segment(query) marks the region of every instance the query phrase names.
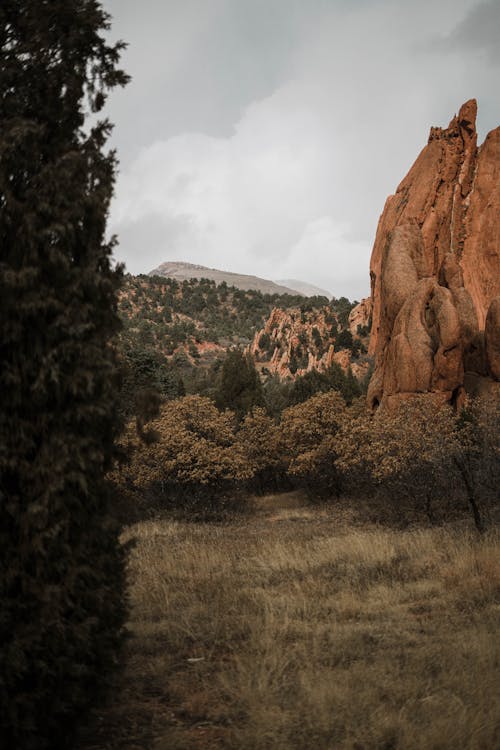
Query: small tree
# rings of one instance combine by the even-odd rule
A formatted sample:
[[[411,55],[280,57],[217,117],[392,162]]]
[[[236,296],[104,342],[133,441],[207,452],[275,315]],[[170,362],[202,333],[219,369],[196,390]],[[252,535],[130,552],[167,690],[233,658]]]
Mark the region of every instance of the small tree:
[[[262,492],[268,489],[277,490],[284,473],[286,464],[282,449],[282,443],[280,437],[280,429],[274,420],[268,416],[263,408],[257,407],[245,416],[236,435],[236,444],[244,455],[247,467],[252,476],[252,481],[257,491]]]
[[[227,354],[222,366],[216,398],[216,402],[219,408],[232,410],[236,415],[236,419],[241,420],[254,406],[262,406],[264,402],[262,386],[252,358],[244,353],[239,349],[231,349]]]
[[[452,457],[458,480],[463,486],[477,529],[482,533],[485,529],[485,510],[491,502],[498,502],[498,489],[500,485],[500,400],[493,396],[480,398],[467,403],[456,421]]]
[[[274,374],[265,381],[263,388],[264,400],[266,411],[274,418],[279,418],[286,407],[290,405],[290,391],[292,386],[289,381],[282,381],[278,374]]]

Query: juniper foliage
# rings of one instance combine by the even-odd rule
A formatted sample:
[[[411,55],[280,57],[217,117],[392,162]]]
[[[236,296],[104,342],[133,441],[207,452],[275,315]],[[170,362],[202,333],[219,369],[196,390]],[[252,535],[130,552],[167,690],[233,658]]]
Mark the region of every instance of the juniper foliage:
[[[115,154],[103,151],[111,125],[94,115],[94,126],[84,130],[85,115],[101,111],[109,89],[126,83],[127,77],[117,66],[123,44],[109,45],[104,38],[110,21],[97,0],[2,0],[0,7],[0,600],[0,721],[2,746],[19,749],[69,748],[74,727],[116,663],[124,622],[124,559],[109,512],[109,491],[104,476],[111,462],[118,425],[115,406],[117,366],[112,341],[118,326],[116,295],[122,271],[111,266],[112,243],[105,240],[106,219],[114,182]]]

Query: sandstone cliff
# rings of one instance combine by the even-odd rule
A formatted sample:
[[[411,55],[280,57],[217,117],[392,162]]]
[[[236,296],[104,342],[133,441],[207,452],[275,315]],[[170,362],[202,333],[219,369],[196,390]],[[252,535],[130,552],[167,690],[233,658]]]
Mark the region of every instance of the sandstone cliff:
[[[375,355],[375,368],[368,394],[370,404],[375,407],[382,402],[390,404],[417,392],[428,392],[451,402],[462,399],[465,388],[475,394],[489,390],[498,390],[500,339],[500,287],[500,127],[490,133],[478,149],[475,122],[477,109],[475,99],[464,104],[446,129],[431,128],[429,141],[393,196],[387,199],[378,227],[370,265],[373,307],[370,352]]]

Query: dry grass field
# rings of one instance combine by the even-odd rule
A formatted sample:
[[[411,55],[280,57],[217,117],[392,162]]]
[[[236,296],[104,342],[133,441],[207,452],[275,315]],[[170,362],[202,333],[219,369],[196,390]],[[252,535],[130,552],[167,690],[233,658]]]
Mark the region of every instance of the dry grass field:
[[[162,520],[139,523],[125,533],[136,540],[130,561],[131,632],[123,675],[111,705],[99,713],[80,746],[86,750],[122,749],[187,750],[221,748],[240,750],[324,750],[328,749],[489,750],[500,747],[500,638],[500,535],[494,531],[480,538],[466,522],[438,528],[391,529],[364,522],[346,505],[310,509],[295,497],[262,499],[254,512],[222,524]]]

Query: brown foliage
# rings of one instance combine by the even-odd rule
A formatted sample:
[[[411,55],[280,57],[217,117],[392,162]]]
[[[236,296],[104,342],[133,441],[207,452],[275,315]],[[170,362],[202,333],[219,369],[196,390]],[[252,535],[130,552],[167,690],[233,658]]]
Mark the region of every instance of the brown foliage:
[[[236,435],[235,446],[242,452],[245,457],[247,468],[254,480],[253,485],[258,492],[262,492],[266,489],[275,489],[286,467],[286,461],[283,451],[280,428],[262,407],[255,407],[253,411],[246,415]]]
[[[305,402],[289,408],[282,413],[281,432],[282,444],[289,460],[289,474],[302,480],[309,488],[338,494],[340,487],[340,478],[335,463],[337,455],[337,434],[346,417],[347,412],[345,403],[339,392],[333,390],[313,396]]]
[[[215,490],[228,483],[247,479],[251,473],[242,450],[234,441],[234,415],[230,412],[219,412],[211,400],[200,396],[187,396],[175,401],[170,401],[162,407],[159,417],[148,424],[148,432],[156,435],[156,441],[147,443],[140,439],[132,422],[128,426],[124,440],[131,456],[129,464],[115,476],[121,484],[141,491],[152,490],[174,493],[194,492],[203,489],[206,495],[214,494]]]
[[[424,395],[418,395],[401,403],[396,411],[380,410],[374,415],[364,411],[345,421],[337,437],[337,466],[343,473],[366,478],[375,486],[383,487],[384,491],[402,498],[408,496],[423,507],[432,521],[434,504],[457,493],[464,495],[469,503],[477,528],[482,531],[485,523],[479,505],[484,496],[483,487],[493,485],[498,472],[500,454],[498,442],[500,419],[500,405],[496,400],[470,402],[458,417],[449,406],[437,402]]]

